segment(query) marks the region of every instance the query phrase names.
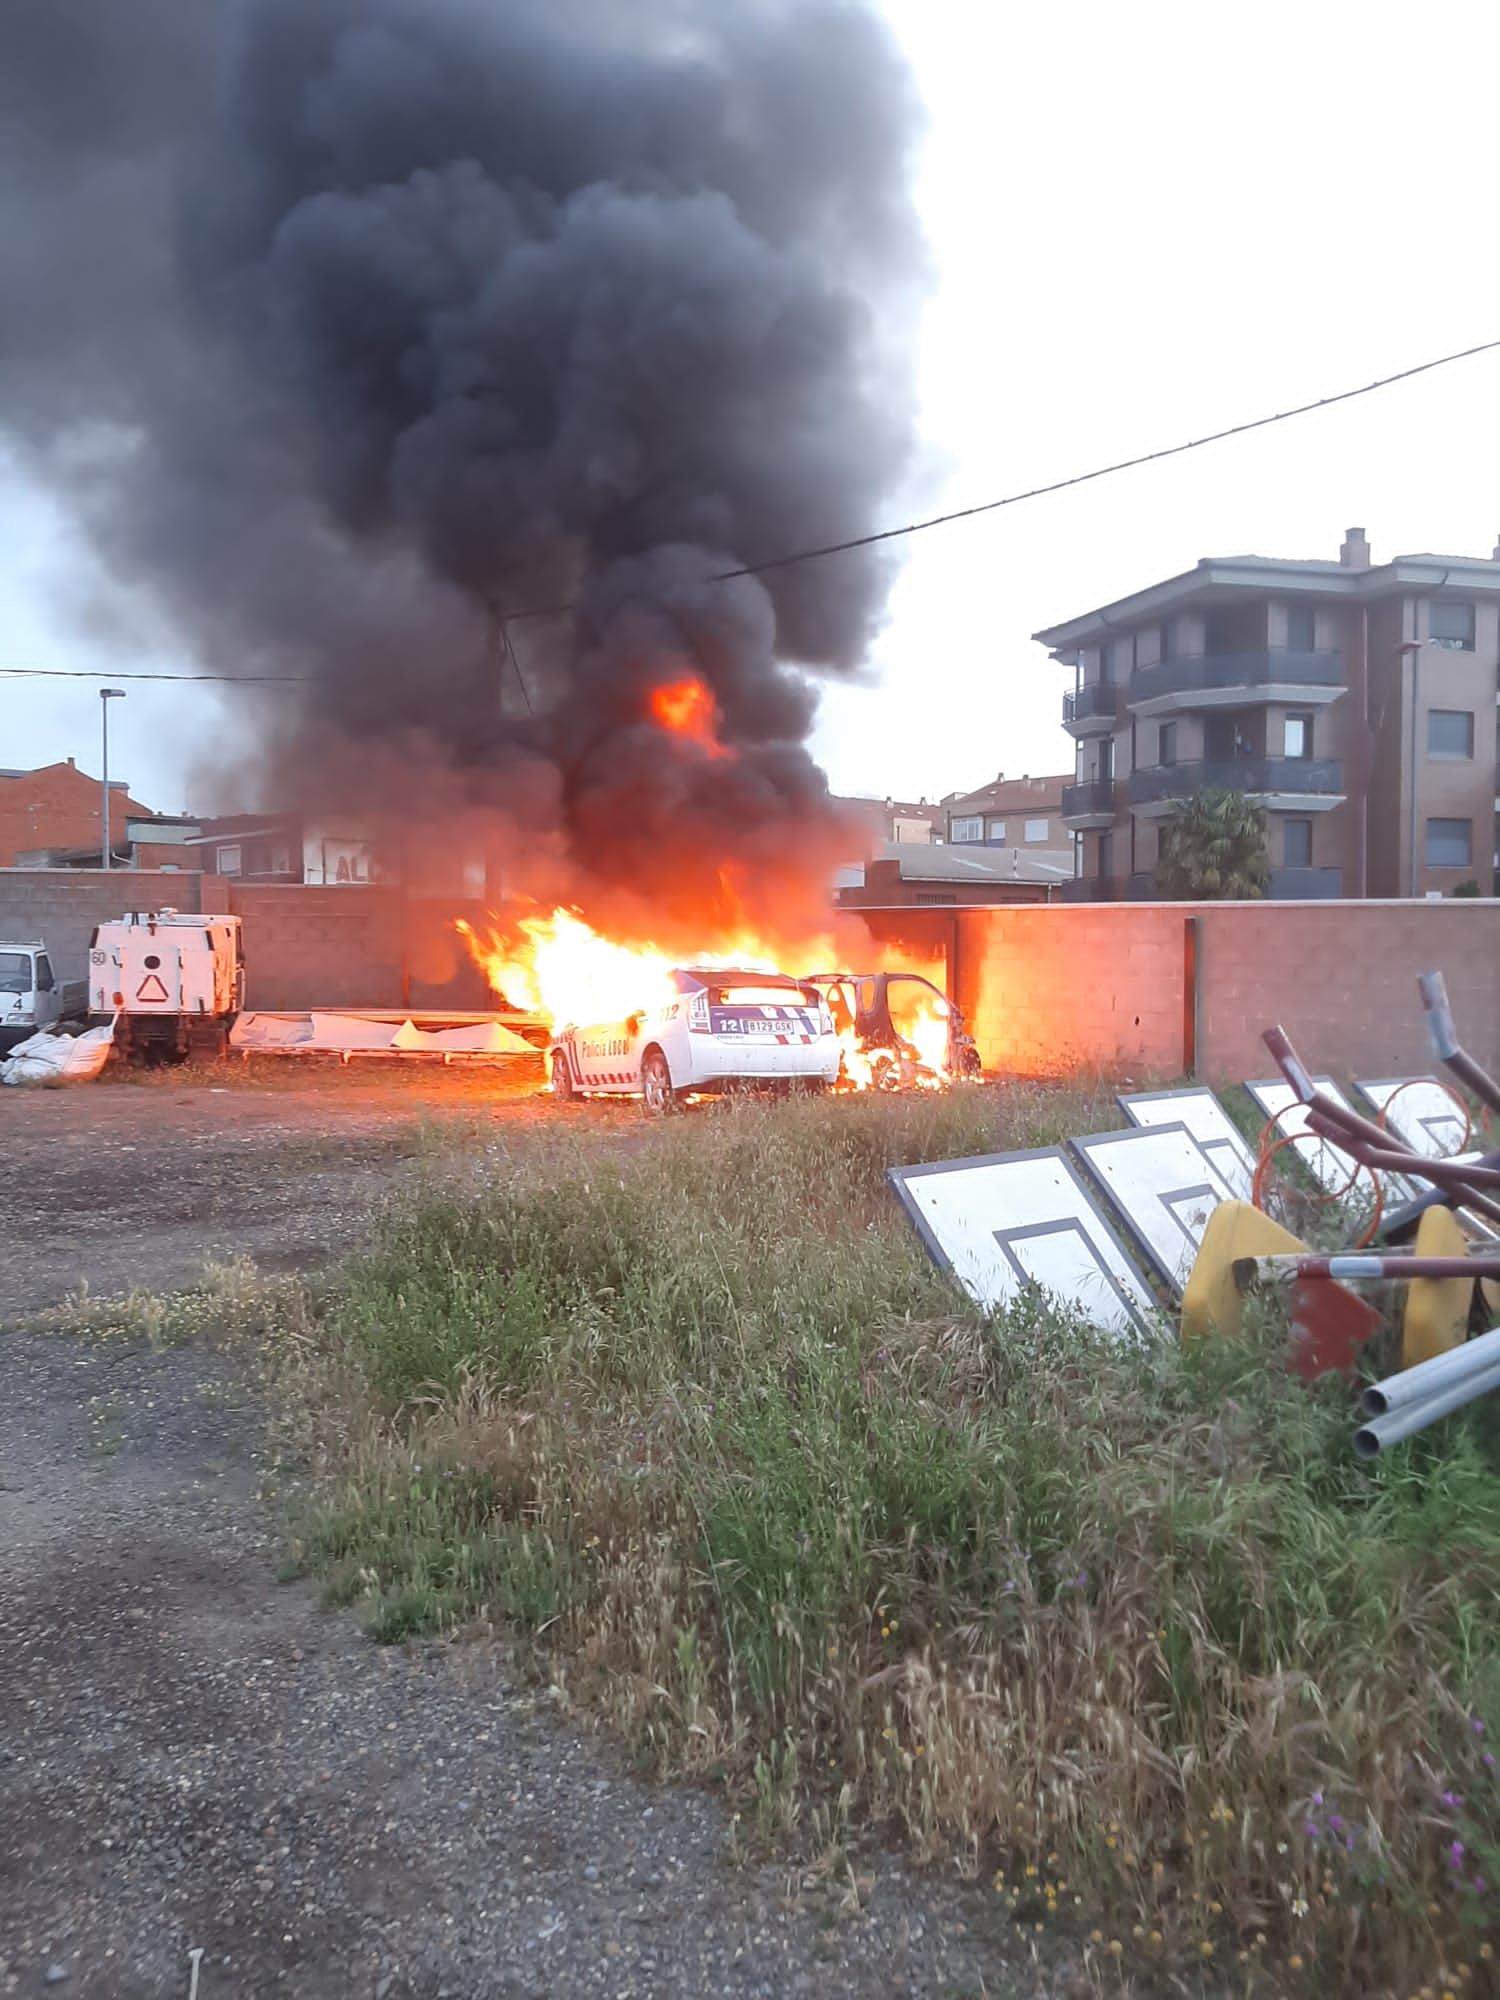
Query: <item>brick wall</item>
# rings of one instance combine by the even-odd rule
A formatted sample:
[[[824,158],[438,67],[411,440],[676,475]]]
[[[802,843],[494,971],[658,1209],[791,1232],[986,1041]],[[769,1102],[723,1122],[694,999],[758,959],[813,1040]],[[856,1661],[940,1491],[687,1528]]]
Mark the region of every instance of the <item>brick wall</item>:
[[[74,979],[86,977],[89,936],[94,926],[133,911],[150,911],[166,907],[197,912],[205,906],[198,900],[202,878],[195,873],[122,870],[23,869],[0,868],[0,939],[42,939],[48,946],[59,978]]]

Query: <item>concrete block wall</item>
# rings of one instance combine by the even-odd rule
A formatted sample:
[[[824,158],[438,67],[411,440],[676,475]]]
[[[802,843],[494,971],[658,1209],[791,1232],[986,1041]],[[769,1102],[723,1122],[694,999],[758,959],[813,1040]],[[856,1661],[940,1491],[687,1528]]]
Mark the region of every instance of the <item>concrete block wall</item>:
[[[1310,1065],[1345,1078],[1429,1073],[1434,1065],[1416,984],[1420,972],[1443,972],[1462,1042],[1494,1074],[1500,1077],[1500,902],[1475,899],[1212,905],[1197,910],[1200,920],[1198,1069],[1206,1078],[1241,1080],[1273,1073],[1260,1034],[1270,1025],[1282,1024]]]
[[[374,886],[319,887],[242,885],[206,876],[204,894],[214,904],[242,917],[248,1008],[274,1011],[368,1007],[479,1011],[495,1004],[452,926],[457,916],[481,923],[484,911],[477,906],[406,897],[397,889]]]
[[[148,912],[167,907],[198,913],[203,907],[199,900],[201,878],[196,872],[0,868],[0,940],[40,938],[48,945],[58,977],[77,980],[87,976],[89,939],[94,926],[134,911]]]
[[[1213,1083],[1238,1082],[1273,1071],[1260,1035],[1269,1025],[1284,1025],[1308,1063],[1342,1078],[1428,1072],[1434,1067],[1415,980],[1421,971],[1442,970],[1463,1041],[1484,1065],[1500,1076],[1500,901],[1088,905],[961,912],[954,986],[989,1068],[1029,1075],[1059,1075],[1081,1067],[1145,1081],[1175,1078],[1186,1070],[1190,1046],[1184,1023],[1193,999],[1187,976],[1185,920],[1196,919],[1196,1074]]]
[[[960,915],[955,998],[965,1013],[987,1066],[1008,1073],[1052,1077],[1084,1068],[1142,1077],[1178,1074],[1183,1062],[1183,930],[1181,906],[1127,905],[1058,905],[968,912]]]

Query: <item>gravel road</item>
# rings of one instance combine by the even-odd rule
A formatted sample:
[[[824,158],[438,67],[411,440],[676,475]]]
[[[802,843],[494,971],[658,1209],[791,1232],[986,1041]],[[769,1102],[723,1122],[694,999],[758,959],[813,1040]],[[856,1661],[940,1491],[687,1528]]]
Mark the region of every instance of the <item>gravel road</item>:
[[[266,1414],[231,1356],[204,1346],[151,1349],[15,1331],[0,1342],[0,1992],[94,1996],[188,1995],[191,1949],[202,1948],[198,2000],[285,1993],[311,2000],[521,2000],[522,1996],[1034,1995],[1081,1991],[1053,1954],[1039,1962],[981,1891],[912,1870],[886,1854],[859,1860],[875,1881],[865,1912],[841,1916],[835,1898],[789,1892],[781,1869],[734,1865],[723,1804],[704,1793],[635,1782],[603,1746],[548,1718],[486,1647],[376,1648],[347,1613],[324,1613],[308,1586],[278,1584],[278,1518],[258,1497]]]

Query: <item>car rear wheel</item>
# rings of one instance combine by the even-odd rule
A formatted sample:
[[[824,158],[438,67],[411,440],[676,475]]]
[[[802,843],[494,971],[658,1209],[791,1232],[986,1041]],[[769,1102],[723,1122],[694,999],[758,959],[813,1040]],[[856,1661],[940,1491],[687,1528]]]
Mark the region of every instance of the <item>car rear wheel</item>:
[[[676,1096],[666,1058],[658,1048],[651,1048],[643,1056],[640,1075],[642,1096],[646,1111],[653,1116],[662,1116],[675,1107]]]
[[[574,1081],[569,1060],[564,1050],[553,1050],[550,1062],[551,1091],[555,1099],[560,1102],[573,1102],[579,1094]]]

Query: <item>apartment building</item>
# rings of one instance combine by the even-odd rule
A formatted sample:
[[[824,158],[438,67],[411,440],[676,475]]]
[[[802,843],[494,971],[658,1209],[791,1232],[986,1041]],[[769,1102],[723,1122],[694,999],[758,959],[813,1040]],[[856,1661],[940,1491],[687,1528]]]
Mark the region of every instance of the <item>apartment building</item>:
[[[1006,779],[1003,772],[993,781],[971,792],[946,794],[940,805],[946,816],[946,835],[949,845],[1028,848],[1042,850],[1068,849],[1072,838],[1062,816],[1063,797],[1073,774]]]
[[[1076,772],[1061,805],[1075,848],[1075,875],[1064,894],[1080,901],[1152,896],[1161,822],[1180,798],[1204,788],[1234,789],[1261,801],[1268,813],[1272,896],[1286,898],[1425,896],[1475,884],[1484,896],[1494,893],[1496,834],[1496,715],[1500,668],[1500,544],[1489,559],[1419,554],[1375,564],[1362,528],[1347,532],[1338,560],[1203,559],[1193,569],[1034,634],[1075,676],[1063,705],[1063,725],[1076,741]]]

